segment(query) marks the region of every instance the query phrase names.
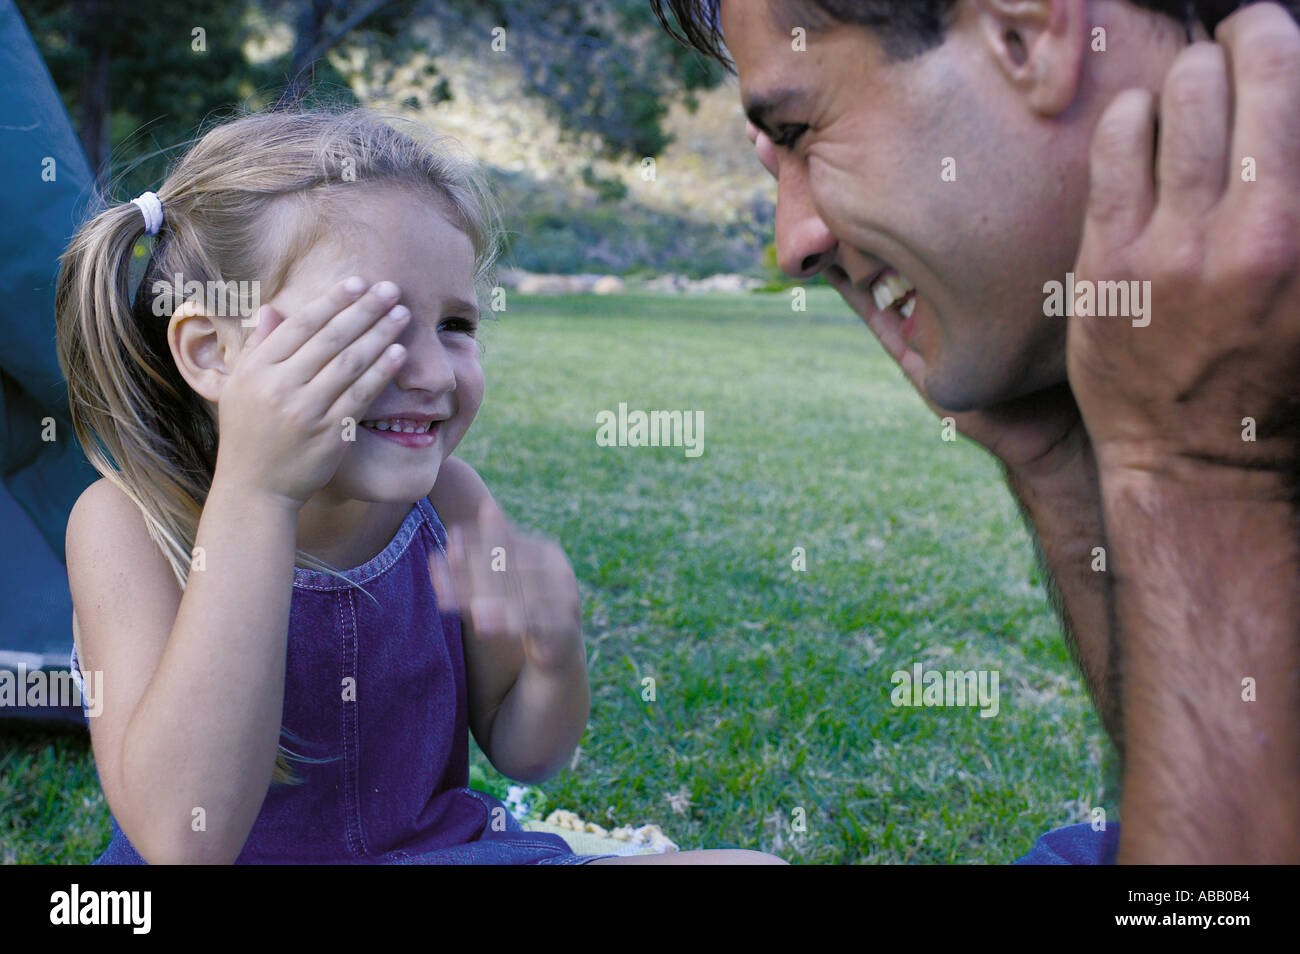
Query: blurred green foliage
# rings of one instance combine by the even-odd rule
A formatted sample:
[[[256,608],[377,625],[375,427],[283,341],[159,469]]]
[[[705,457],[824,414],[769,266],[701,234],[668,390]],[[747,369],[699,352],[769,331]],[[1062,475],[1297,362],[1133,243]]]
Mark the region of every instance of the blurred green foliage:
[[[203,123],[240,107],[259,108],[276,102],[354,101],[348,79],[331,65],[326,53],[344,46],[361,46],[369,63],[391,72],[417,55],[434,54],[428,36],[452,37],[463,50],[467,36],[490,58],[494,31],[503,27],[506,49],[522,68],[524,94],[541,100],[568,140],[604,157],[659,155],[672,139],[662,126],[671,103],[718,84],[722,72],[669,39],[639,0],[511,0],[507,3],[471,0],[188,0],[184,5],[155,0],[17,0],[19,8],[51,72],[102,183],[126,168],[122,192],[154,187],[162,178],[170,151],[195,135]],[[249,60],[248,44],[286,33],[292,38],[288,49],[260,63]],[[432,103],[451,96],[434,63],[426,65]]]

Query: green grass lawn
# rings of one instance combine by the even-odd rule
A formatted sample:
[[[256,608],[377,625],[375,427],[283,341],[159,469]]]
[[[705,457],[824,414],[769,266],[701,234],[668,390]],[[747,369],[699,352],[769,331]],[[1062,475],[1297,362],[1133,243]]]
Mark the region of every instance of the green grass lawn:
[[[1092,805],[1117,818],[1113,758],[1050,612],[1027,537],[994,462],[969,442],[943,442],[939,426],[868,332],[829,289],[813,289],[806,312],[792,312],[788,296],[510,298],[507,310],[483,330],[488,397],[459,454],[478,469],[515,522],[559,538],[573,561],[583,592],[593,700],[590,727],[570,768],[541,786],[547,806],[568,808],[605,827],[657,823],[684,848],[739,847],[766,849],[794,862],[1008,862],[1050,827],[1085,819]],[[0,860],[87,862],[108,842],[106,810],[83,738],[7,729],[0,741]],[[976,708],[894,708],[890,674],[918,662],[928,669],[998,671],[1001,711],[985,720]],[[703,411],[704,454],[689,460],[680,447],[598,447],[595,415],[622,402],[631,409]],[[484,785],[501,792],[505,783],[475,751]],[[791,569],[796,546],[806,553],[806,571]],[[655,700],[643,700],[645,678],[654,679]]]

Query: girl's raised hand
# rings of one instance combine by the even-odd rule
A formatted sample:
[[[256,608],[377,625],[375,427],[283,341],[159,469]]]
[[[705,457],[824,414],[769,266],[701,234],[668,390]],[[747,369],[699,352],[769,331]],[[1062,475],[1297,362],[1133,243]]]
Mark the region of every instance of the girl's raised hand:
[[[562,548],[555,541],[515,531],[492,501],[483,500],[475,520],[449,526],[446,560],[436,553],[430,555],[431,577],[440,606],[447,612],[459,612],[471,631],[470,636],[488,646],[495,642],[505,648],[521,646],[529,664],[543,671],[561,671],[584,652],[581,634],[581,609],[575,573]]]
[[[401,291],[391,282],[382,281],[368,288],[362,279],[356,276],[336,285],[327,293],[287,318],[269,304],[261,309],[257,326],[244,342],[235,367],[225,383],[218,402],[220,440],[216,475],[242,489],[268,493],[299,508],[333,477],[364,414],[404,362],[406,350],[393,342],[409,321],[410,310],[397,303]]]

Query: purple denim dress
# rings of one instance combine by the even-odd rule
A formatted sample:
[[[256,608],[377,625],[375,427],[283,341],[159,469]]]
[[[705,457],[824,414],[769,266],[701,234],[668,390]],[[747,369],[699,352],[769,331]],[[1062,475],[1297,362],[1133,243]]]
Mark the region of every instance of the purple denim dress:
[[[524,831],[499,800],[468,788],[467,689],[459,617],[439,612],[428,571],[428,552],[444,548],[445,530],[427,498],[414,504],[391,543],[371,560],[342,574],[371,595],[327,573],[295,567],[289,626],[281,745],[309,761],[289,761],[301,785],[272,785],[236,863],[369,864],[579,864],[596,857],[575,855],[559,836]],[[97,864],[145,863],[112,818],[112,840]],[[81,678],[74,648],[72,671]]]

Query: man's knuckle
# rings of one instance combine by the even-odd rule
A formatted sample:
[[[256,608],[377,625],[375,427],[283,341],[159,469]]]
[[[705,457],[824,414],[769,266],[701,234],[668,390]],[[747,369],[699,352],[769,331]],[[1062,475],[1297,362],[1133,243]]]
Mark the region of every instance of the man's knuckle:
[[[1300,33],[1278,33],[1261,31],[1252,35],[1241,51],[1240,76],[1245,81],[1262,85],[1285,85],[1294,88],[1300,85]]]
[[[1117,163],[1122,164],[1132,150],[1137,136],[1136,129],[1143,123],[1147,108],[1136,91],[1129,91],[1120,96],[1103,114],[1095,127],[1090,146],[1090,161],[1094,181],[1108,182],[1110,169]]]
[[[1127,111],[1119,109],[1111,109],[1100,120],[1094,132],[1091,148],[1091,154],[1094,164],[1108,162],[1126,152],[1131,141],[1132,116]]]
[[[1108,188],[1095,188],[1090,192],[1089,213],[1093,219],[1102,223],[1125,219],[1130,213],[1132,206],[1131,198],[1117,190]]]
[[[1211,161],[1214,154],[1209,148],[1192,147],[1176,150],[1164,157],[1164,171],[1167,175],[1169,184],[1176,184],[1182,186],[1217,185],[1222,188],[1223,175],[1222,164]]]
[[[1113,140],[1118,139],[1120,143],[1127,145],[1132,128],[1145,117],[1150,107],[1152,97],[1149,91],[1135,88],[1124,90],[1117,94],[1110,104],[1103,112],[1097,124],[1096,133],[1102,136],[1109,136]]]
[[[1176,59],[1168,74],[1162,96],[1168,104],[1196,108],[1202,106],[1207,99],[1221,95],[1226,83],[1226,61],[1222,49],[1215,44],[1199,43],[1190,47]]]
[[[1162,98],[1165,112],[1186,112],[1196,115],[1210,107],[1215,99],[1221,97],[1223,86],[1203,70],[1188,72],[1176,82],[1170,83],[1163,92]]]
[[[1292,217],[1277,212],[1259,216],[1241,233],[1239,241],[1230,242],[1223,267],[1230,281],[1245,287],[1256,287],[1293,276],[1300,261],[1300,240],[1297,236],[1295,222]]]
[[[1198,235],[1191,234],[1181,238],[1168,242],[1150,264],[1150,280],[1166,285],[1181,286],[1197,281],[1204,274],[1205,258],[1204,244]],[[1137,276],[1143,278],[1149,276]]]

